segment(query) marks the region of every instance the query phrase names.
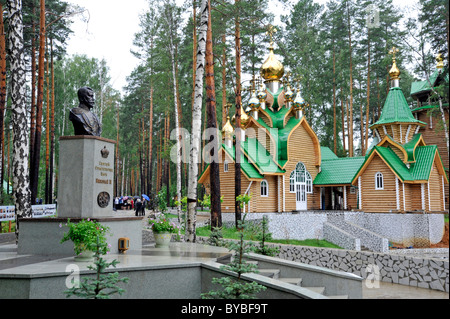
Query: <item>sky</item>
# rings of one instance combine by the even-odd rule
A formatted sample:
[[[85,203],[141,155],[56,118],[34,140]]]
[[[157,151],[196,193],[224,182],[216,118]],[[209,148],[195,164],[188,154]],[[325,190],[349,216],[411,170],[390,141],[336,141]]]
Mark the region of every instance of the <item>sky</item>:
[[[148,7],[148,0],[129,0],[125,2],[122,0],[67,0],[67,2],[81,6],[88,10],[88,14],[83,15],[89,18],[89,22],[83,22],[80,17],[73,17],[72,30],[75,32],[69,37],[67,50],[69,55],[78,54],[85,54],[89,57],[105,60],[110,69],[111,81],[113,87],[123,93],[122,87],[126,85],[126,78],[139,63],[138,59],[133,56],[130,51],[133,47],[134,34],[139,31],[139,15],[145,12]],[[409,4],[417,0],[394,0],[394,4],[399,5]],[[316,0],[323,5],[327,0]],[[177,0],[177,2],[182,2],[182,0]]]

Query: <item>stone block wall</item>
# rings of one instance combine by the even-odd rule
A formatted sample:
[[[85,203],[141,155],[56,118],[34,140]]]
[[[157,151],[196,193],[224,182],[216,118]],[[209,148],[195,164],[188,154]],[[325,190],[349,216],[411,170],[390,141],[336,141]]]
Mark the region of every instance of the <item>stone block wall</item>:
[[[435,258],[425,258],[418,256],[414,256],[390,253],[379,253],[375,252],[313,247],[279,244],[269,244],[269,246],[278,247],[280,251],[276,257],[287,260],[326,268],[340,271],[352,273],[365,279],[363,284],[374,284],[374,280],[390,283],[449,292],[449,261]],[[197,237],[197,243],[206,243],[209,238],[203,237]]]
[[[449,261],[430,258],[425,258],[373,252],[331,249],[312,247],[284,245],[279,245],[280,251],[278,257],[289,260],[328,268],[353,273],[365,279],[370,278],[371,280],[378,275],[380,280],[384,282],[393,283],[417,287],[432,289],[449,292]]]

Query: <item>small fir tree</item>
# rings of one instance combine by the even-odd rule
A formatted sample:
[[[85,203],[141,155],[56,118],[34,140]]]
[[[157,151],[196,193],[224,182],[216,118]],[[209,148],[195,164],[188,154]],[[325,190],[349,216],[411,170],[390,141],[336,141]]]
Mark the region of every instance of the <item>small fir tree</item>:
[[[207,242],[209,245],[216,246],[223,246],[224,244],[222,232],[222,228],[218,227],[212,227],[210,235]]]
[[[83,281],[64,292],[67,298],[74,296],[86,299],[109,299],[110,296],[117,293],[121,296],[125,291],[125,290],[116,285],[121,282],[126,283],[130,280],[126,277],[120,278],[118,272],[105,274],[105,270],[111,266],[115,268],[119,261],[115,259],[109,263],[101,257],[102,255],[101,244],[98,242],[95,254],[95,259],[94,266],[92,265],[87,266],[87,268],[96,272],[95,278],[83,278]]]
[[[266,216],[264,216],[262,220],[261,229],[261,231],[257,234],[257,238],[259,241],[259,247],[256,247],[255,250],[256,253],[268,256],[272,256],[272,257],[278,254],[279,252],[279,248],[277,247],[270,247],[265,244],[266,242],[271,240],[273,235],[269,232],[268,227],[268,220]]]
[[[255,299],[256,294],[266,289],[266,287],[255,282],[246,282],[241,278],[242,274],[251,272],[258,273],[256,265],[249,263],[245,261],[244,255],[254,250],[254,247],[252,243],[244,241],[245,219],[246,215],[244,215],[243,219],[238,221],[239,233],[240,238],[238,242],[231,241],[227,244],[229,249],[235,253],[230,264],[222,266],[221,269],[237,273],[237,279],[229,277],[213,278],[212,282],[222,286],[224,290],[212,291],[201,295],[203,299]]]

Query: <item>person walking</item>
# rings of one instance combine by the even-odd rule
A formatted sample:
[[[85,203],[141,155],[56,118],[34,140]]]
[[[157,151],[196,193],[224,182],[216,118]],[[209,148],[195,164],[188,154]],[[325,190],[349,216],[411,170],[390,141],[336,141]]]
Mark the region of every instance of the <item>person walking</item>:
[[[137,199],[136,202],[135,206],[134,204],[135,216],[139,216],[141,212],[142,208],[142,203],[140,199]]]
[[[146,201],[143,197],[142,201],[141,214],[141,216],[145,216],[145,209],[146,205]]]

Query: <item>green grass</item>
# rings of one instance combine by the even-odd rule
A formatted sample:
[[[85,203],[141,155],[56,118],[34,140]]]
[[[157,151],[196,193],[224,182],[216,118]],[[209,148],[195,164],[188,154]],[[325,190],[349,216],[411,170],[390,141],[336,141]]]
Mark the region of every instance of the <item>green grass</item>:
[[[325,240],[312,239],[300,240],[292,239],[288,240],[280,239],[272,239],[270,242],[274,243],[296,245],[317,247],[336,248],[342,248],[338,246]],[[226,227],[222,227],[222,232],[223,238],[228,239],[240,239],[239,235],[235,227],[230,228]],[[244,240],[250,240],[257,241],[256,236],[258,230],[254,227],[249,227],[249,229],[245,231],[244,236]],[[211,231],[209,226],[202,227],[196,228],[196,232],[197,236],[208,237],[210,236]]]

